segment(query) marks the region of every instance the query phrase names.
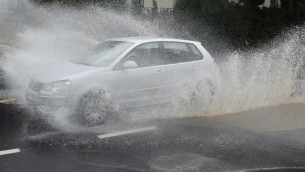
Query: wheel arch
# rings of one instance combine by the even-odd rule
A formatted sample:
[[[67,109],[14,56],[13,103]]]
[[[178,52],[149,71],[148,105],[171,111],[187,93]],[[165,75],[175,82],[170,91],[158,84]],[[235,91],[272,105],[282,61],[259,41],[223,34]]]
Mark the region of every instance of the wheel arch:
[[[107,93],[111,95],[111,94],[108,90],[108,89],[103,88],[105,87],[100,87],[94,86],[96,87],[89,87],[81,90],[78,95],[77,103],[88,93],[92,91],[105,91],[103,92]]]

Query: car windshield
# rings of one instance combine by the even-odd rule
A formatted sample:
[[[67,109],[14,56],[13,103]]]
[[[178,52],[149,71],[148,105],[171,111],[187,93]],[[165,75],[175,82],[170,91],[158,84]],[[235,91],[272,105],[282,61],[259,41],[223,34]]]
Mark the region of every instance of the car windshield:
[[[105,67],[109,65],[126,50],[134,43],[119,41],[106,41],[104,42],[99,44],[91,49],[82,57],[78,59],[73,60],[74,63],[86,65],[91,66],[96,66]]]

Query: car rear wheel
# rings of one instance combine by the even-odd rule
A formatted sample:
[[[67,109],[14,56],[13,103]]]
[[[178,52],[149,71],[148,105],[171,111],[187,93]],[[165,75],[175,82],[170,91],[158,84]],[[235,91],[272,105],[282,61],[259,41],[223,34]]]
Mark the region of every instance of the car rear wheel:
[[[215,93],[216,88],[215,84],[211,81],[199,81],[192,90],[194,90],[191,93],[190,100],[191,102],[194,101],[202,100],[206,102],[204,103],[210,104],[212,103]],[[204,100],[201,98],[205,98]]]
[[[114,102],[109,93],[106,92],[102,90],[96,89],[90,91],[83,95],[78,104],[76,111],[76,119],[78,124],[86,126],[92,126],[101,125],[105,123],[108,120],[112,119],[117,118],[118,114],[118,105]]]
[[[181,90],[178,95],[180,95],[178,97],[174,97],[174,99],[172,102],[173,107],[175,111],[176,114],[180,116],[186,116],[184,115],[191,116],[199,116],[206,113],[212,101],[214,92],[211,90],[213,90],[208,83],[208,82],[204,81],[200,81],[195,84],[184,85],[184,86]]]

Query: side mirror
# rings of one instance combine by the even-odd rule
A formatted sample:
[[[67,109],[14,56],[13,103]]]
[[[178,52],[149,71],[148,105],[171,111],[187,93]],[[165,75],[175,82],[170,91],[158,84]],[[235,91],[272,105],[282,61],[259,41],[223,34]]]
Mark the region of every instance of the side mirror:
[[[126,61],[123,65],[123,69],[131,69],[139,67],[138,66],[136,62],[134,61]]]

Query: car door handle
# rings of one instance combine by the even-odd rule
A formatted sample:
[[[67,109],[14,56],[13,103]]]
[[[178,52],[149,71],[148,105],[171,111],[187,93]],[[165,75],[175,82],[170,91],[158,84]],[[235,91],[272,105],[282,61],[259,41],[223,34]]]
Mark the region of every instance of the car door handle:
[[[162,70],[157,70],[156,73],[159,74],[163,74],[165,72]]]

